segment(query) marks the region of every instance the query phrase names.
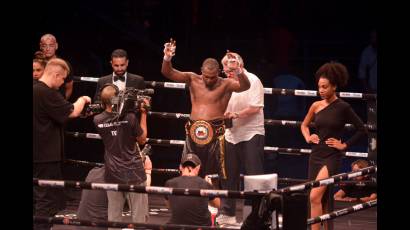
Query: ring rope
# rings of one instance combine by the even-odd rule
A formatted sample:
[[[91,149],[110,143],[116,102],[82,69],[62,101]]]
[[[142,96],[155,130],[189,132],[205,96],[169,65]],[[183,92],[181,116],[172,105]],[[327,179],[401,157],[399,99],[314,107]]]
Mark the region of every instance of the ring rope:
[[[344,180],[342,181],[338,181],[337,184],[354,184],[358,186],[378,185],[377,184],[374,180],[373,180],[355,181]],[[66,162],[69,163],[80,165],[97,167],[101,167],[105,164],[103,163],[91,162],[78,160],[68,159],[67,158]],[[278,178],[278,182],[282,184],[304,183],[308,181],[306,179],[286,178]],[[180,175],[180,170],[176,169],[154,168],[152,170],[153,173],[159,173],[157,174],[163,173],[176,174]],[[211,179],[218,179],[220,175],[216,174],[211,174],[206,176],[210,178]],[[240,178],[242,178],[243,180],[244,174],[240,174]]]
[[[286,120],[265,119],[264,123],[265,125],[274,126],[281,126],[296,127],[296,128],[300,127],[302,123],[301,121],[287,120]],[[173,118],[178,119],[187,120],[191,117],[190,116],[189,114],[178,113],[158,112],[150,111],[149,110],[148,115],[155,117],[168,118]],[[377,131],[377,127],[374,125],[369,124],[365,124],[365,127],[372,131]],[[353,130],[356,128],[351,124],[346,124],[344,128],[348,130]],[[315,126],[314,122],[313,122],[309,124],[309,127],[315,127]]]
[[[96,167],[100,167],[104,166],[104,163],[91,162],[87,161],[78,160],[70,159],[66,159],[65,162],[80,165],[82,165]],[[153,168],[152,171],[152,173],[171,173],[178,174],[181,172],[177,169],[169,169],[157,168]]]
[[[99,227],[107,227],[128,228],[137,229],[146,228],[161,229],[172,228],[195,229],[231,229],[229,228],[216,227],[204,226],[184,225],[170,224],[162,224],[164,225],[157,224],[135,223],[114,222],[110,221],[92,221],[86,220],[56,217],[49,217],[33,216],[33,223],[44,223],[66,225],[86,226]],[[317,217],[311,218],[307,220],[307,225],[310,225],[328,220],[353,213],[373,207],[377,205],[377,200],[378,199],[359,204],[353,206],[328,213]]]
[[[65,162],[73,164],[87,166],[96,167],[100,167],[104,166],[104,163],[91,162],[79,160],[70,159],[66,159]],[[180,174],[180,170],[176,169],[153,168],[152,171],[154,173],[161,173]],[[278,178],[278,182],[281,183],[281,182],[286,183],[303,183],[307,181],[304,179],[284,178]],[[210,178],[211,179],[218,179],[220,175],[216,174],[211,174],[206,176]],[[240,174],[240,178],[244,178],[244,174]]]
[[[325,214],[317,217],[311,218],[307,220],[307,224],[310,225],[321,222],[341,216],[345,215],[359,211],[372,207],[377,205],[377,199],[375,200],[369,201],[364,203],[358,204],[351,207],[346,208],[331,212],[332,213]]]
[[[216,227],[206,226],[187,225],[173,224],[159,224],[137,223],[114,222],[112,221],[94,221],[78,219],[74,219],[65,217],[51,217],[33,216],[33,223],[42,223],[62,225],[88,226],[93,227],[112,227],[116,228],[139,229],[196,229],[194,230],[201,229],[211,229],[232,230],[229,228]]]
[[[277,147],[265,146],[264,149],[265,152],[278,152],[282,154],[293,155],[300,155],[302,154],[307,155],[311,153],[311,149],[305,149],[289,148]],[[186,142],[182,140],[175,140],[157,139],[147,138],[147,143],[154,145],[174,145],[183,146]],[[348,157],[368,157],[368,153],[364,152],[344,152],[343,150],[344,155]]]
[[[341,180],[339,181],[335,181],[335,184],[342,184],[346,185],[349,184],[359,186],[373,186],[377,185],[377,182],[374,180],[353,181],[349,180]],[[278,178],[278,182],[282,184],[292,184],[299,183],[297,184],[309,182],[305,179],[287,178]],[[212,175],[208,175],[206,176],[212,179],[216,179],[220,177],[219,176],[218,174],[210,174]],[[240,178],[243,179],[244,175],[245,174],[240,174]]]
[[[264,94],[280,95],[297,96],[314,97],[318,97],[318,91],[312,90],[284,89],[286,88],[264,88]],[[189,89],[185,83],[169,82],[145,81],[145,84],[154,88],[162,88],[181,89],[185,89],[183,90]],[[377,94],[368,94],[352,92],[336,92],[337,96],[343,98],[366,99],[377,99]],[[98,78],[93,77],[77,76],[73,76],[73,80],[79,81],[98,82]]]
[[[278,193],[283,193],[287,192],[296,191],[307,190],[311,188],[318,187],[325,185],[334,184],[343,180],[347,180],[355,177],[362,176],[373,173],[377,173],[377,166],[371,166],[359,170],[357,171],[347,173],[343,173],[332,176],[331,177],[319,180],[309,181],[305,183],[297,185],[287,187],[277,190]]]
[[[105,183],[97,183],[80,181],[60,180],[48,180],[33,178],[33,185],[42,187],[65,188],[85,189],[96,190],[118,191],[125,192],[132,192],[152,194],[169,195],[195,196],[206,197],[221,197],[230,198],[245,199],[249,199],[257,197],[261,197],[267,194],[266,192],[249,192],[229,190],[222,190],[200,189],[176,188],[153,186],[144,186],[123,184]]]
[[[104,190],[128,192],[133,192],[153,194],[170,195],[196,196],[205,197],[216,197],[235,198],[246,199],[264,196],[270,192],[262,192],[254,191],[250,192],[246,191],[224,190],[196,189],[163,187],[155,186],[143,186],[123,184],[103,183],[98,183],[79,181],[52,180],[48,180],[33,178],[33,185],[43,187],[66,188],[100,190]],[[331,177],[320,180],[312,181],[297,185],[287,187],[274,191],[276,190],[269,191],[276,193],[286,193],[288,192],[305,190],[316,187],[332,184],[339,181],[369,174],[377,172],[377,166],[373,166],[364,168],[354,172],[338,174]]]
[[[311,149],[303,149],[291,148],[275,147],[265,146],[264,148],[265,152],[279,152],[280,154],[291,155],[307,155],[311,153]],[[182,146],[186,143],[185,142],[184,140],[175,140],[159,139],[147,138],[147,143],[153,145],[171,145]],[[77,138],[100,139],[101,139],[100,135],[96,133],[90,133],[70,132],[66,132],[67,135]],[[347,157],[356,157],[367,158],[369,153],[365,152],[348,152],[342,151],[343,155]]]

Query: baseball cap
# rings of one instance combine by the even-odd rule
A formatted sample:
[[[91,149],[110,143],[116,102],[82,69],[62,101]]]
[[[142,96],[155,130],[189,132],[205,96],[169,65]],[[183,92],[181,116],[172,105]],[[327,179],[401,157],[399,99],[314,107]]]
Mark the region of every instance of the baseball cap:
[[[182,158],[181,161],[181,165],[183,165],[188,162],[189,162],[193,163],[195,167],[201,164],[201,161],[197,155],[192,153],[187,153],[189,154],[185,154]]]

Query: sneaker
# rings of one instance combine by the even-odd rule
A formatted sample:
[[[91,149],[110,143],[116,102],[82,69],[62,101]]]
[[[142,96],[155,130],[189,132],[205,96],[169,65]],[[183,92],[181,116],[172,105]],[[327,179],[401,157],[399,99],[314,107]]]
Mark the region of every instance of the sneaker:
[[[236,219],[236,217],[234,216],[230,216],[222,214],[216,217],[216,221],[218,224],[219,225],[229,224],[232,225],[237,224]]]
[[[212,225],[210,225],[214,227],[216,225],[215,222],[216,216],[218,212],[218,208],[213,207],[209,205],[208,204],[208,209],[211,214],[211,219]]]

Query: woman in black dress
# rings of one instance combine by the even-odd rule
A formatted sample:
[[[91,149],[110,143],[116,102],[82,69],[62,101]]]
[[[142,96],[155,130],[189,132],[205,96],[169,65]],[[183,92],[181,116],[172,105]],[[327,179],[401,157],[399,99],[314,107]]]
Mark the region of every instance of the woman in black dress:
[[[318,180],[327,178],[338,173],[342,162],[342,150],[344,150],[356,142],[366,134],[366,130],[362,121],[352,109],[350,105],[336,96],[336,90],[341,87],[345,86],[349,77],[348,71],[343,64],[336,62],[329,62],[321,66],[318,70],[315,75],[318,85],[318,90],[322,100],[317,101],[312,104],[301,126],[301,131],[307,143],[312,143],[312,150],[309,160],[309,180]],[[333,201],[332,186],[322,186],[314,188],[310,191],[310,205],[311,217],[316,217],[333,210]],[[354,125],[356,129],[355,134],[347,140],[341,140],[345,123],[350,123]],[[308,125],[313,121],[315,123],[316,133],[311,134]],[[333,229],[332,222],[328,221],[325,225],[325,229]],[[320,223],[312,225],[312,230],[320,229]]]

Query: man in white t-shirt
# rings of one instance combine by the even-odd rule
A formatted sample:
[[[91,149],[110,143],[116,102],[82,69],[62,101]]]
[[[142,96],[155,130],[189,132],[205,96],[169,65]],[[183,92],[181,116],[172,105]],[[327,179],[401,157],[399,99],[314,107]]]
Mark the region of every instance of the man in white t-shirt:
[[[265,134],[263,106],[264,108],[264,89],[262,84],[257,76],[247,71],[244,67],[243,60],[239,54],[233,53],[238,59],[240,64],[249,80],[251,85],[249,89],[243,92],[237,93],[233,92],[228,104],[225,116],[233,119],[233,126],[225,131],[226,154],[225,159],[226,164],[227,180],[221,180],[222,189],[235,190],[239,190],[240,171],[243,166],[245,175],[253,175],[264,174],[264,167],[263,169]],[[235,214],[236,206],[236,199],[222,199],[220,214],[217,218],[218,224],[236,224]],[[236,77],[231,73],[227,67],[228,56],[224,56],[221,62],[223,66],[225,75],[229,78]]]

